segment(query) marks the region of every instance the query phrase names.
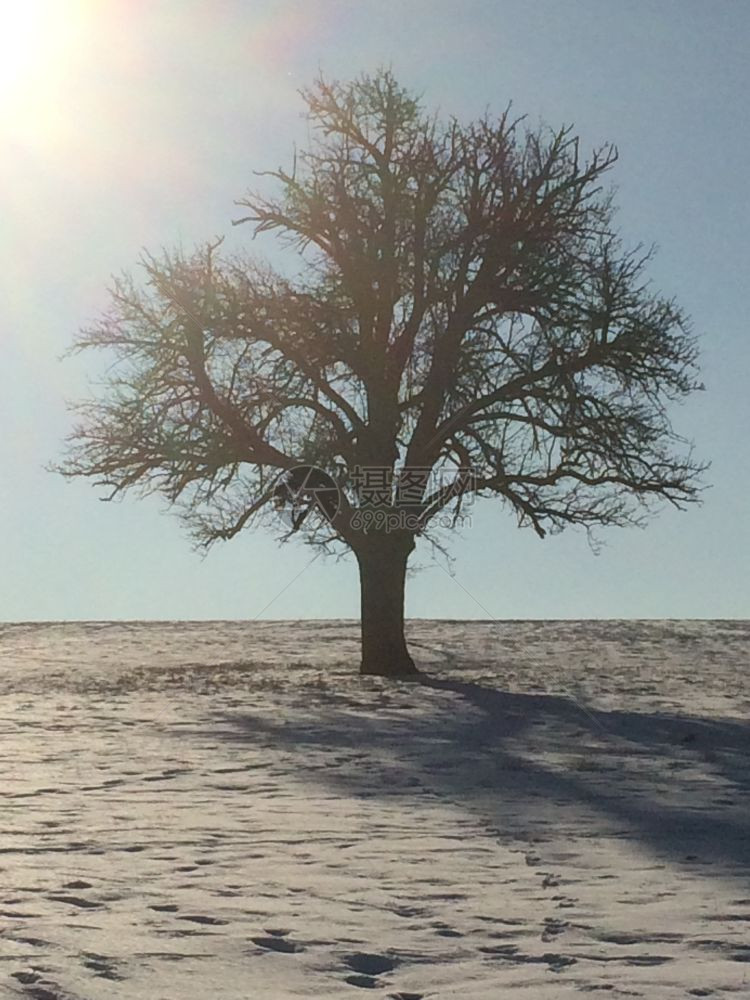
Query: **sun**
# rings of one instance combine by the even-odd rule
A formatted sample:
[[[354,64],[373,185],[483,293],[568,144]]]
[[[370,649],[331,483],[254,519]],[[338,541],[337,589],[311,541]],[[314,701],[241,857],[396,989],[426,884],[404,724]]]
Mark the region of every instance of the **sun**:
[[[9,97],[9,91],[22,82],[24,76],[34,68],[40,52],[46,17],[50,5],[40,0],[0,0],[0,88],[5,98]]]
[[[79,34],[85,0],[0,0],[0,108],[7,114],[9,110],[23,111],[22,107],[27,98],[34,98],[39,90],[52,84],[57,74],[71,56],[76,38]]]

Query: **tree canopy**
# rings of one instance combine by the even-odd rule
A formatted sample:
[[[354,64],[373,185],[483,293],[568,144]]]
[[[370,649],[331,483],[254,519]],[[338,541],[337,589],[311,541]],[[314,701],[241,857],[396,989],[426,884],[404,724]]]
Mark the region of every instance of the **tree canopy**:
[[[272,509],[279,475],[303,464],[327,472],[341,492],[335,516],[308,518],[296,526],[313,541],[361,548],[366,540],[352,519],[362,501],[356,478],[362,468],[382,470],[385,494],[379,502],[397,510],[399,484],[411,479],[411,537],[428,532],[438,513],[457,514],[469,496],[495,497],[541,537],[571,524],[586,527],[642,523],[655,504],[666,501],[680,508],[698,498],[701,466],[670,422],[670,406],[698,388],[697,344],[678,304],[651,289],[646,275],[651,249],[625,247],[614,226],[613,198],[604,181],[618,154],[609,144],[585,156],[572,129],[532,128],[509,110],[466,124],[433,116],[387,70],[343,84],[319,78],[303,95],[311,128],[309,148],[295,153],[291,167],[263,174],[264,192],[244,196],[240,223],[281,237],[293,262],[284,271],[256,257],[225,254],[218,240],[191,253],[173,252],[144,256],[141,274],[115,280],[109,310],[77,339],[78,348],[105,348],[116,359],[99,396],[82,404],[64,473],[91,477],[113,497],[127,490],[157,491],[181,506],[202,543],[231,537]]]

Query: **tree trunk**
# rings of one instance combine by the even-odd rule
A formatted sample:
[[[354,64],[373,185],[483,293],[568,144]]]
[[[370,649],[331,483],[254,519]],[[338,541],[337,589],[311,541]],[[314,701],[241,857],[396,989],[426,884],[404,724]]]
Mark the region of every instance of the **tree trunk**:
[[[407,648],[404,633],[404,599],[406,568],[409,555],[415,546],[412,534],[394,533],[366,535],[356,549],[360,575],[361,593],[361,622],[362,652],[361,673],[392,677],[414,675],[418,672]]]

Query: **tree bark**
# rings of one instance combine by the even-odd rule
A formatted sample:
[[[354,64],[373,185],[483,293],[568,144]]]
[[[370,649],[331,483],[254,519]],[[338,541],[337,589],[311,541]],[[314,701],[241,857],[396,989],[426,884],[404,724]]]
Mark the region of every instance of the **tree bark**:
[[[361,673],[390,677],[416,675],[418,671],[407,649],[404,633],[404,602],[406,569],[409,556],[415,545],[412,534],[394,532],[365,535],[355,550],[359,565],[361,592],[361,624],[362,652]]]

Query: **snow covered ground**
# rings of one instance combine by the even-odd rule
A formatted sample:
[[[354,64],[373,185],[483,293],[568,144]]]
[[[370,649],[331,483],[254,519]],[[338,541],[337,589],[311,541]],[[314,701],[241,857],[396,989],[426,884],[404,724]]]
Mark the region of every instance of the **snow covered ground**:
[[[0,795],[0,996],[46,1000],[205,1000],[373,997],[551,1000],[582,995],[649,998],[750,997],[750,622],[423,622],[409,625],[411,647],[426,675],[418,684],[357,677],[357,626],[350,622],[0,625]]]

